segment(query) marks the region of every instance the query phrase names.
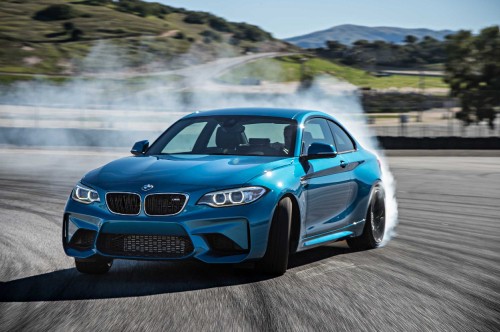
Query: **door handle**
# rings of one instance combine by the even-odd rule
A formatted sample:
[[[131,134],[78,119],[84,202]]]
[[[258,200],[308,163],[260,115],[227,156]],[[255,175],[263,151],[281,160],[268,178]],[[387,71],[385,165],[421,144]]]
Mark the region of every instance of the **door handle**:
[[[349,164],[343,160],[340,161],[340,165],[343,169],[344,168]]]

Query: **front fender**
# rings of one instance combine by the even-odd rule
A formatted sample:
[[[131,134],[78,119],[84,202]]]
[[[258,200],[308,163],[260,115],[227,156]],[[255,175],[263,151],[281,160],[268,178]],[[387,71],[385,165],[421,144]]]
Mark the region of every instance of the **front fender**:
[[[298,209],[299,217],[294,219],[300,223],[299,228],[299,238],[304,237],[305,228],[304,224],[305,220],[306,206],[306,202],[301,179],[305,174],[303,167],[298,160],[298,158],[294,158],[291,164],[277,169],[267,171],[263,174],[252,179],[247,185],[263,186],[269,189],[271,191],[266,195],[271,195],[274,205],[269,216],[269,220],[271,221],[278,203],[284,196],[290,196],[294,199]],[[267,228],[265,241],[267,244],[271,223],[269,221]]]

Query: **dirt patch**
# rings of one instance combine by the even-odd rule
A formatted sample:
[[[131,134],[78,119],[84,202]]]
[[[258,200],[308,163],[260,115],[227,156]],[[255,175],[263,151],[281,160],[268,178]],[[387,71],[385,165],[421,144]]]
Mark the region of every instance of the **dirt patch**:
[[[179,30],[168,30],[170,31],[163,32],[163,33],[158,36],[160,37],[165,37],[163,38],[172,37],[176,36],[179,32]]]
[[[36,56],[30,56],[32,57],[27,57],[23,58],[23,62],[27,65],[35,65],[43,61],[42,60],[42,59]]]

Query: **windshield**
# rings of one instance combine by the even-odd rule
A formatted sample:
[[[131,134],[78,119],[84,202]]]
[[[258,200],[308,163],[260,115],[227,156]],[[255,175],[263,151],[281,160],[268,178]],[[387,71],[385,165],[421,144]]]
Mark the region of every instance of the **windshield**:
[[[199,117],[184,119],[177,122],[164,133],[151,147],[146,154],[151,155],[176,154],[234,155],[284,156],[293,156],[297,125],[294,120],[280,118],[257,116],[218,116],[214,117]]]

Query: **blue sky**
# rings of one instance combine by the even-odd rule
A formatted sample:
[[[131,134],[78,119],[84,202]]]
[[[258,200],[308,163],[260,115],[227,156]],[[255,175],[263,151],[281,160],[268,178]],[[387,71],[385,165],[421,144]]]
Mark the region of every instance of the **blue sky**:
[[[448,29],[456,30],[463,29],[478,31],[484,27],[500,23],[500,0],[328,0],[153,0],[169,5],[194,10],[208,11],[232,21],[247,22],[257,25],[272,33],[276,38],[283,38],[295,36],[326,29],[339,24],[354,24],[370,26],[390,26],[412,28]]]

